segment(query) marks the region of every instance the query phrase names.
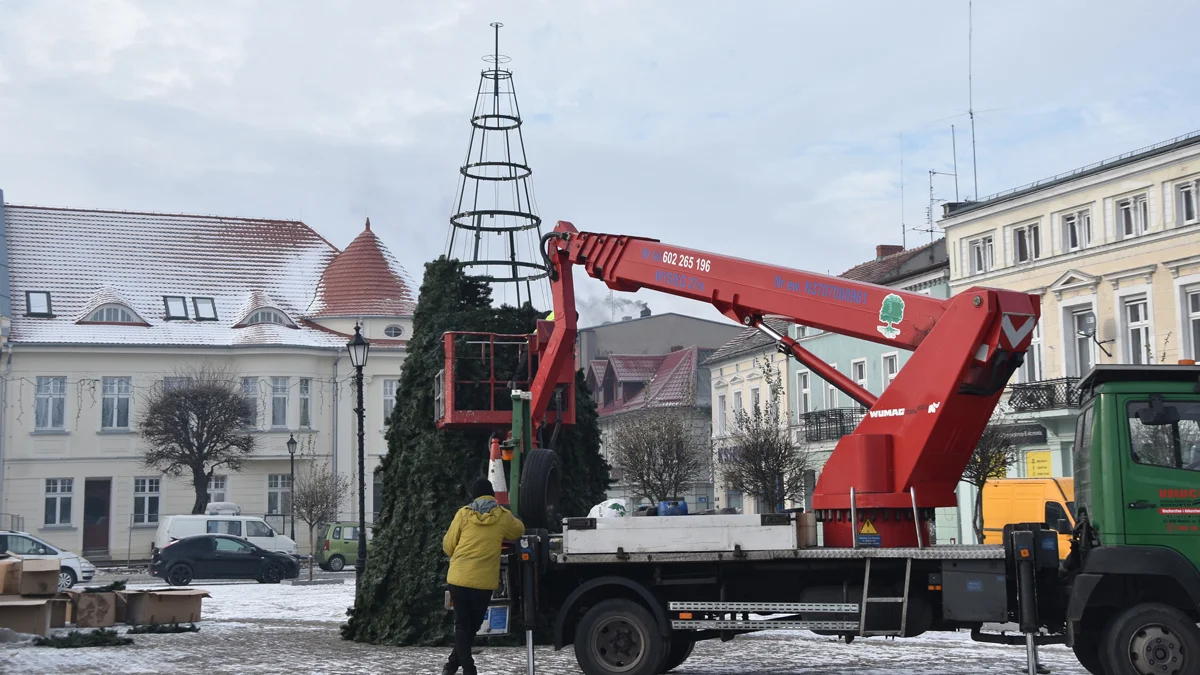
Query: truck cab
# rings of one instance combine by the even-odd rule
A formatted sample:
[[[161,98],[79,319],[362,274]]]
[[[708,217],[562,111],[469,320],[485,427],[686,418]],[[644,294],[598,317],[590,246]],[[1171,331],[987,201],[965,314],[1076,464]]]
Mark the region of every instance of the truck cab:
[[[1161,366],[1098,365],[1080,383],[1084,399],[1076,430],[1074,485],[1078,518],[1073,549],[1064,567],[1071,581],[1066,636],[1083,665],[1092,673],[1200,672],[1200,570],[1200,366],[1185,364]]]

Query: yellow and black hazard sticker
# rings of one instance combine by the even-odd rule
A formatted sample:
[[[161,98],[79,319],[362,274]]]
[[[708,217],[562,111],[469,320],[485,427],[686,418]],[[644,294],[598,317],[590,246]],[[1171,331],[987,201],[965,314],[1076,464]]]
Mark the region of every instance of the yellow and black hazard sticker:
[[[881,547],[881,536],[873,523],[872,518],[866,518],[861,525],[857,534],[856,534],[858,547]]]

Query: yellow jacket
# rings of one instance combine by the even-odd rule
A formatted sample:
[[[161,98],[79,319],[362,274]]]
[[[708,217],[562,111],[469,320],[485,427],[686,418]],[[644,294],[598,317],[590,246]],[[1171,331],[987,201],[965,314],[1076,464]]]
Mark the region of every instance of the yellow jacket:
[[[443,549],[451,559],[446,581],[451,585],[484,590],[495,590],[499,584],[501,542],[505,540],[516,540],[525,533],[525,526],[507,509],[498,505],[493,497],[483,496],[459,510],[443,539]]]

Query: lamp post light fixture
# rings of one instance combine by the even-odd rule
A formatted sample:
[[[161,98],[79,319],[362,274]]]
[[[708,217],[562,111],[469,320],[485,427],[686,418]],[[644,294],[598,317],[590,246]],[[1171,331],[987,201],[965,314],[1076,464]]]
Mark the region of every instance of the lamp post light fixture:
[[[291,507],[290,521],[291,519],[290,536],[293,541],[295,541],[295,529],[294,525],[295,515],[294,495],[295,481],[295,455],[298,443],[294,437],[294,434],[289,434],[289,439],[286,444],[290,457],[290,479],[289,490]]]
[[[354,337],[348,344],[349,357],[352,365],[355,369],[355,377],[357,396],[357,406],[356,411],[358,426],[357,430],[358,444],[358,506],[359,516],[358,551],[355,567],[356,581],[359,580],[366,565],[367,555],[367,547],[365,513],[365,435],[363,379],[363,370],[367,361],[370,343],[361,335],[361,326],[356,324]]]

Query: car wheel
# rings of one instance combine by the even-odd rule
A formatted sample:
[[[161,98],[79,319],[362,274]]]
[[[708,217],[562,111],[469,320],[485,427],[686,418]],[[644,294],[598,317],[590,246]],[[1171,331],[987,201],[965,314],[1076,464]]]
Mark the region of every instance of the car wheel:
[[[328,569],[335,572],[339,572],[343,570],[345,566],[345,560],[343,556],[339,555],[334,555],[327,561]]]
[[[264,568],[260,578],[263,583],[269,583],[273,584],[278,583],[284,578],[284,570],[281,564],[277,562],[269,562]]]
[[[74,571],[69,568],[63,567],[60,571],[58,586],[60,590],[64,590],[72,588],[77,581],[77,579]]]
[[[190,565],[183,563],[179,563],[172,567],[168,572],[166,579],[168,584],[176,586],[185,586],[191,583],[193,579],[193,571]]]
[[[1128,608],[1116,616],[1109,625],[1101,645],[1102,661],[1113,675],[1129,673],[1139,675],[1162,673],[1183,675],[1197,672],[1200,661],[1200,629],[1187,615],[1174,607],[1157,603],[1146,603]]]
[[[584,615],[576,630],[575,653],[581,670],[589,675],[653,675],[660,673],[668,655],[669,642],[660,636],[654,618],[643,605],[629,599],[611,599],[597,604]]]

